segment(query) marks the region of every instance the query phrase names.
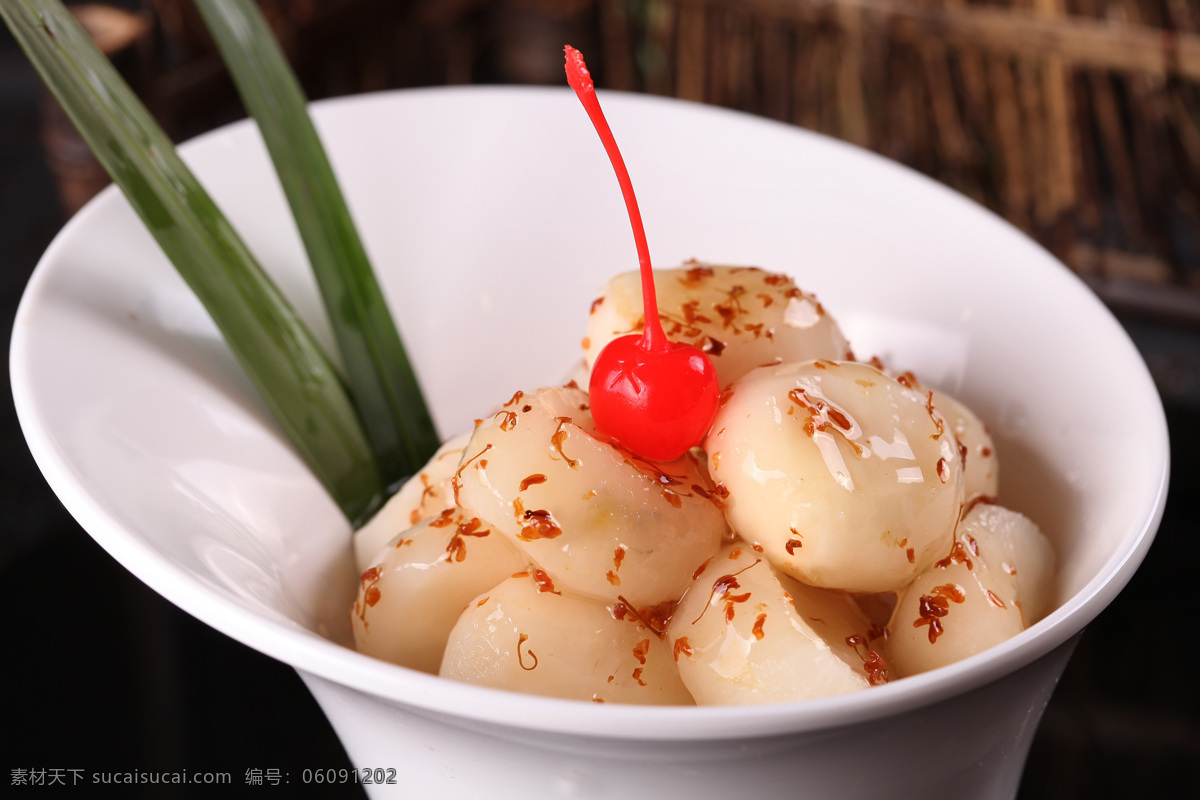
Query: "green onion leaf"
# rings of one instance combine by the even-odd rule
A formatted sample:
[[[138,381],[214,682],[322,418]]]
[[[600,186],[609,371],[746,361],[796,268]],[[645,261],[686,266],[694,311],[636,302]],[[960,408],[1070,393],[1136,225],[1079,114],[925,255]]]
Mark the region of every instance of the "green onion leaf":
[[[0,14],[94,152],[179,272],[210,313],[233,352],[304,459],[350,521],[359,521],[380,499],[383,483],[343,382],[305,325],[254,259],[236,232],[177,154],[166,135],[59,0],[0,0]]]
[[[347,381],[386,484],[392,484],[417,472],[438,447],[438,436],[416,378],[326,154],[309,115],[304,94],[256,3],[251,0],[197,0],[197,4],[233,77],[245,105],[258,124],[298,226],[320,288],[342,358]]]

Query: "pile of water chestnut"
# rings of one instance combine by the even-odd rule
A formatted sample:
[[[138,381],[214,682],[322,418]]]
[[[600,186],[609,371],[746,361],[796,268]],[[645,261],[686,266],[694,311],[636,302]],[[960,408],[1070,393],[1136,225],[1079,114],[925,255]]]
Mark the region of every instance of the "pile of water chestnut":
[[[1055,554],[1031,520],[998,504],[998,456],[987,426],[961,402],[877,361],[857,362],[834,317],[788,277],[758,269],[692,263],[654,272],[660,322],[670,340],[706,354],[722,388],[702,440],[673,460],[652,460],[596,426],[589,391],[600,354],[613,339],[641,334],[646,327],[639,272],[617,275],[591,306],[581,366],[566,385],[518,391],[474,429],[448,442],[355,538],[362,575],[351,619],[358,650],[398,664],[491,687],[587,701],[658,704],[722,704],[778,702],[851,692],[955,662],[1009,638],[1048,613],[1054,598]]]
[[[683,705],[786,702],[856,691],[956,662],[1010,638],[1051,611],[1055,592],[1055,552],[1033,521],[998,504],[998,455],[987,426],[959,400],[875,359],[858,361],[833,316],[788,276],[759,269],[689,262],[676,269],[653,270],[632,187],[579,52],[567,47],[566,74],[606,146],[629,210],[641,269],[615,276],[590,306],[582,362],[562,386],[521,388],[467,432],[447,442],[354,538],[360,579],[351,619],[357,650],[403,666],[499,689],[594,702]]]

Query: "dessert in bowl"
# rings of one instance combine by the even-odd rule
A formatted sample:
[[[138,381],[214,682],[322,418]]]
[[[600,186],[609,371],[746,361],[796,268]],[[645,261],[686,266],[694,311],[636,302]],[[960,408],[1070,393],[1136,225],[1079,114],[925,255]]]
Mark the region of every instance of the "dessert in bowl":
[[[110,189],[71,222],[48,251],[24,298],[13,335],[13,394],[31,449],[59,497],[101,545],[146,583],[199,619],[298,670],[325,710],[356,765],[397,768],[397,784],[368,787],[377,793],[602,797],[798,793],[813,797],[1013,796],[1037,720],[1081,630],[1127,582],[1149,546],[1162,511],[1168,468],[1166,428],[1157,393],[1137,352],[1111,315],[1065,267],[1000,220],[933,182],[860,150],[783,125],[676,101],[610,94],[603,98],[635,180],[656,264],[672,267],[689,259],[760,266],[790,275],[833,311],[858,356],[875,356],[957,396],[988,422],[1000,453],[1002,501],[1037,522],[1059,553],[1056,610],[1007,642],[947,667],[844,696],[746,707],[647,707],[573,702],[486,689],[409,670],[352,651],[348,613],[357,587],[349,526],[282,437],[202,310],[120,197]],[[462,89],[391,93],[317,104],[315,115],[444,437],[459,433],[521,388],[556,384],[578,358],[588,306],[611,275],[633,268],[627,224],[607,163],[568,90]],[[292,221],[255,130],[242,122],[186,145],[183,153],[252,248],[327,344],[330,340]]]

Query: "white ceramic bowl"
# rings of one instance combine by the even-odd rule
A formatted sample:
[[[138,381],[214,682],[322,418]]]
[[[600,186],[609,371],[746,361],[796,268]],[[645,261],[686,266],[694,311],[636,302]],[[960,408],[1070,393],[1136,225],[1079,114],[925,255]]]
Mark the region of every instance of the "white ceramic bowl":
[[[1167,433],[1160,401],[1138,353],[1110,314],[1065,267],[1000,220],[933,182],[863,151],[797,129],[725,111],[650,97],[602,96],[634,178],[657,265],[671,267],[690,257],[789,272],[839,318],[859,356],[878,355],[961,397],[989,423],[999,443],[1003,502],[1032,516],[1056,543],[1062,565],[1060,608],[1013,640],[959,664],[860,693],[804,703],[744,708],[653,708],[555,701],[457,684],[374,660],[345,647],[353,585],[348,526],[281,436],[206,316],[118,194],[110,189],[71,221],[39,264],[17,316],[10,359],[16,407],[35,458],[64,504],[105,549],[159,593],[215,628],[296,668],[318,698],[356,765],[397,769],[396,796],[500,797],[1012,797],[1040,714],[1081,630],[1120,591],[1144,556],[1162,513],[1168,474]],[[393,93],[318,104],[315,114],[444,435],[459,432],[515,391],[556,382],[578,356],[589,302],[612,273],[637,266],[622,201],[601,146],[570,90],[467,88]],[[186,157],[271,272],[328,343],[297,235],[255,130],[243,122],[186,145]]]

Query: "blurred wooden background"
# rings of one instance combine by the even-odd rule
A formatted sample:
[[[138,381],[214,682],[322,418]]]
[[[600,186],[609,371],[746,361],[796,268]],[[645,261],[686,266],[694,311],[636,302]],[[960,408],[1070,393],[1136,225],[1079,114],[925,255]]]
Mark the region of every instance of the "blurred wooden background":
[[[683,97],[754,113],[836,136],[912,166],[988,206],[1037,239],[1086,279],[1115,308],[1200,325],[1200,0],[516,0],[260,0],[313,99],[397,87],[466,83],[562,84],[561,46],[569,42],[584,51],[600,87]],[[191,0],[125,0],[120,7],[78,6],[78,12],[172,134],[183,139],[224,111],[230,119],[243,115]],[[74,209],[105,181],[49,102],[44,136],[65,207]]]

